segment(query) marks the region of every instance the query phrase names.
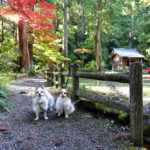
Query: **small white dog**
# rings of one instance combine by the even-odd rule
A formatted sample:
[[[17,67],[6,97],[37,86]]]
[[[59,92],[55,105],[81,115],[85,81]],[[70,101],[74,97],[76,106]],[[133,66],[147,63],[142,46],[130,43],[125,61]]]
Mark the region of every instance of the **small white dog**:
[[[75,110],[74,106],[71,102],[71,100],[68,96],[68,91],[65,89],[61,89],[60,92],[60,94],[56,101],[56,111],[59,117],[63,112],[65,113],[65,117],[68,118],[70,114],[74,112]]]
[[[47,114],[48,107],[50,106],[50,109],[53,110],[54,104],[54,97],[43,87],[36,87],[35,94],[34,98],[32,99],[33,109],[34,113],[35,111],[36,117],[34,120],[38,120],[39,118],[39,113],[43,111],[44,111],[44,119],[46,120],[48,119]]]

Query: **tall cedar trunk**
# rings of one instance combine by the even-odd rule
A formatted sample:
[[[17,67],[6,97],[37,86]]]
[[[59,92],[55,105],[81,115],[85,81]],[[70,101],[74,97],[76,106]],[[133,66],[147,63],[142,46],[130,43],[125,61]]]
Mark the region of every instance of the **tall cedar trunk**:
[[[19,48],[21,52],[22,56],[20,56],[19,60],[21,70],[23,68],[24,68],[26,73],[29,72],[30,65],[29,58],[28,46],[27,41],[26,26],[26,24],[24,20],[21,24],[20,22],[18,26],[19,38]]]
[[[29,72],[33,71],[33,48],[34,38],[32,35],[32,38],[28,43],[29,59],[30,65],[29,71],[31,71]],[[33,5],[29,6],[31,7],[32,11],[34,11],[34,6]],[[33,32],[33,30],[32,30],[30,34],[34,33]]]
[[[33,61],[33,46],[34,38],[33,41],[28,42],[28,48],[29,52],[30,66],[29,70],[30,72],[33,71],[33,64],[34,66]]]
[[[132,48],[133,42],[133,35],[132,35],[134,28],[134,15],[132,15],[132,22],[130,28],[131,30],[129,34],[129,48]]]
[[[102,13],[102,11],[105,7],[107,2],[107,0],[104,0],[104,2],[102,6],[102,1],[100,0],[95,2],[96,6],[95,4],[96,8],[97,14],[96,13],[97,25],[96,37],[95,42],[96,52],[96,56],[97,68],[99,70],[101,70],[102,53],[101,42],[101,17],[100,17]]]
[[[68,57],[68,46],[67,41],[68,43],[67,30],[67,0],[63,0],[63,4],[64,14],[64,23],[63,21],[64,27],[64,31],[63,44],[63,53],[64,57]],[[67,67],[67,61],[64,61],[63,63],[64,67]]]
[[[2,16],[1,27],[2,25],[1,31],[2,37],[1,38],[1,42],[5,41],[4,40],[4,20]],[[1,6],[3,6],[3,0],[1,0]]]
[[[97,26],[96,40],[96,56],[97,68],[100,72],[101,68],[101,64],[102,56],[101,41],[101,37],[100,24],[100,19],[98,19]]]
[[[84,1],[86,0],[82,0],[82,32],[84,35],[85,31],[85,12]]]

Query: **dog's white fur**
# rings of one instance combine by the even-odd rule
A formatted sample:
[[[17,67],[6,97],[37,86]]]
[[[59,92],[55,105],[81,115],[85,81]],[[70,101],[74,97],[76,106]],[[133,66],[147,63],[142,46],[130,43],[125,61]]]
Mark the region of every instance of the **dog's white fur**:
[[[67,118],[68,118],[70,114],[74,112],[75,110],[74,106],[71,101],[71,100],[68,96],[68,91],[65,89],[61,89],[60,92],[60,94],[56,101],[56,107],[55,105],[56,109],[56,111],[59,117],[63,112],[64,111],[66,119]]]
[[[39,118],[39,113],[43,111],[44,111],[44,119],[46,120],[48,119],[47,114],[48,107],[50,106],[51,111],[52,110],[54,105],[54,97],[43,87],[36,87],[35,94],[34,98],[32,99],[33,109],[34,113],[35,111],[36,118],[33,120],[38,120]]]

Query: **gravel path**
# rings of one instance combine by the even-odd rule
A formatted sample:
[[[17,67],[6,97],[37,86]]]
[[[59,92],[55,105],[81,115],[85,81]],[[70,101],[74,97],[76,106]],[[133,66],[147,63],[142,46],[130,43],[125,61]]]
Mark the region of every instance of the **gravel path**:
[[[11,106],[11,113],[7,114],[3,112],[0,112],[0,150],[61,150],[123,150],[122,142],[127,141],[124,139],[119,140],[115,140],[117,133],[119,137],[122,133],[122,130],[119,134],[118,133],[121,128],[119,125],[114,124],[109,130],[105,130],[109,121],[108,119],[104,119],[101,115],[98,119],[91,116],[93,115],[85,111],[77,110],[67,119],[63,117],[57,117],[55,112],[48,112],[49,120],[45,121],[42,114],[39,121],[34,121],[34,114],[32,110],[31,101],[34,91],[35,86],[43,85],[46,86],[45,81],[42,76],[40,76],[36,78],[25,78],[17,80],[12,84],[8,86],[8,87],[11,92],[8,100]],[[56,96],[56,90],[47,87],[52,94]]]

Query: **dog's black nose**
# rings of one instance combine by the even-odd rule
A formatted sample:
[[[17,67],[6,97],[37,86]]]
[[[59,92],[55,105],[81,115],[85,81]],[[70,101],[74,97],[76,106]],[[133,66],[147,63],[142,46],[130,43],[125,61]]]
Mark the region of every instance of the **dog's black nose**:
[[[42,94],[39,94],[39,98],[41,95]]]

